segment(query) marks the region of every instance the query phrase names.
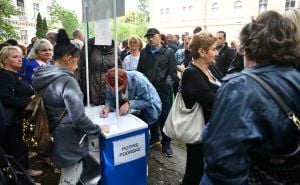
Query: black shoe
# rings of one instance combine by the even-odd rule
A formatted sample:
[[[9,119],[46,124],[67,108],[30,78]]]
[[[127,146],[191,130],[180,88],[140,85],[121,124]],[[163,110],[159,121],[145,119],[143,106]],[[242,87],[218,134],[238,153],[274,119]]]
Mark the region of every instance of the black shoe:
[[[171,144],[166,144],[168,145],[163,145],[163,153],[164,153],[166,157],[173,157],[173,151],[170,145]]]

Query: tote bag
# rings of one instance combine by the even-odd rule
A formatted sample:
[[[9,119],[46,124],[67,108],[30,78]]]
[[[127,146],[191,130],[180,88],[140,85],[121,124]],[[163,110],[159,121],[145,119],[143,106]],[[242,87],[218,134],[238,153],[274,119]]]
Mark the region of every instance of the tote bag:
[[[184,101],[180,92],[178,92],[176,96],[170,111],[167,118],[164,126],[163,131],[168,137],[178,140],[184,143],[190,144],[199,143],[202,141],[202,131],[205,125],[205,122],[202,108],[200,104],[196,102],[192,108],[190,109],[186,108]]]

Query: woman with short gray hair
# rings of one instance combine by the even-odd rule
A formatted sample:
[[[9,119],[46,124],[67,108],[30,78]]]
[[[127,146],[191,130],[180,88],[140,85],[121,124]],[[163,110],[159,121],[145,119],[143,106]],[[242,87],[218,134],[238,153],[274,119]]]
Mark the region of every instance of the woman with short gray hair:
[[[25,77],[28,82],[31,83],[32,79],[33,71],[34,68],[39,67],[43,65],[47,65],[51,64],[51,61],[53,53],[53,45],[46,39],[40,39],[36,41],[35,42],[33,46],[33,47],[28,55],[28,60],[23,60],[23,68]]]

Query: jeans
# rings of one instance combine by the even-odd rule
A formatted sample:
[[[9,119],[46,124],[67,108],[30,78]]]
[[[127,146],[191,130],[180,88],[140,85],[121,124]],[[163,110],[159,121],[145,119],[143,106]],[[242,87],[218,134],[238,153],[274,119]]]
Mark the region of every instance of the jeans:
[[[164,126],[166,120],[172,105],[173,97],[172,89],[171,89],[167,92],[158,92],[160,98],[162,102],[162,111],[158,121],[150,126],[151,140],[158,140],[161,132],[162,140],[161,142],[163,146],[166,145],[170,145],[171,138],[170,138],[164,134],[162,130]]]
[[[203,175],[199,185],[214,185],[210,180],[204,172],[204,175]]]
[[[64,168],[61,169],[61,174],[60,178],[59,185],[76,185],[80,178],[83,171],[83,162],[81,161],[78,162],[68,167]]]

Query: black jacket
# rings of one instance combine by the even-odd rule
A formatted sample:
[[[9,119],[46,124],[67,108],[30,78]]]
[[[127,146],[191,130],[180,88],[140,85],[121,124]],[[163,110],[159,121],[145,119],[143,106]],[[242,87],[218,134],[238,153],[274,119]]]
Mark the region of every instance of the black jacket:
[[[215,64],[216,66],[223,75],[225,76],[231,63],[233,59],[234,54],[234,50],[229,47],[228,46],[226,42],[225,45],[221,50],[220,50],[216,59],[216,63]]]
[[[97,105],[104,104],[105,97],[106,91],[106,86],[104,80],[104,75],[108,69],[115,67],[114,55],[114,40],[111,45],[94,45],[95,38],[91,38],[88,42],[88,48],[89,70],[89,77],[90,99],[90,104]],[[87,103],[86,80],[86,56],[85,51],[83,46],[80,58],[80,62],[77,70],[74,77],[78,80],[81,89],[84,95],[84,103]],[[118,67],[121,68],[121,61],[118,52]]]
[[[177,79],[177,68],[176,64],[175,57],[173,50],[164,45],[161,46],[161,47],[156,53],[152,54],[151,51],[151,47],[148,43],[146,46],[141,52],[138,65],[137,70],[145,75],[154,86],[158,92],[169,92],[170,89],[172,89],[173,84]]]
[[[9,110],[7,109],[12,109],[13,111],[13,123],[7,123],[10,124],[20,124],[22,118],[23,118],[24,114],[24,110],[27,105],[31,100],[31,97],[34,93],[32,87],[27,82],[23,76],[17,73],[2,69],[0,69],[0,101],[2,102],[4,109]]]

